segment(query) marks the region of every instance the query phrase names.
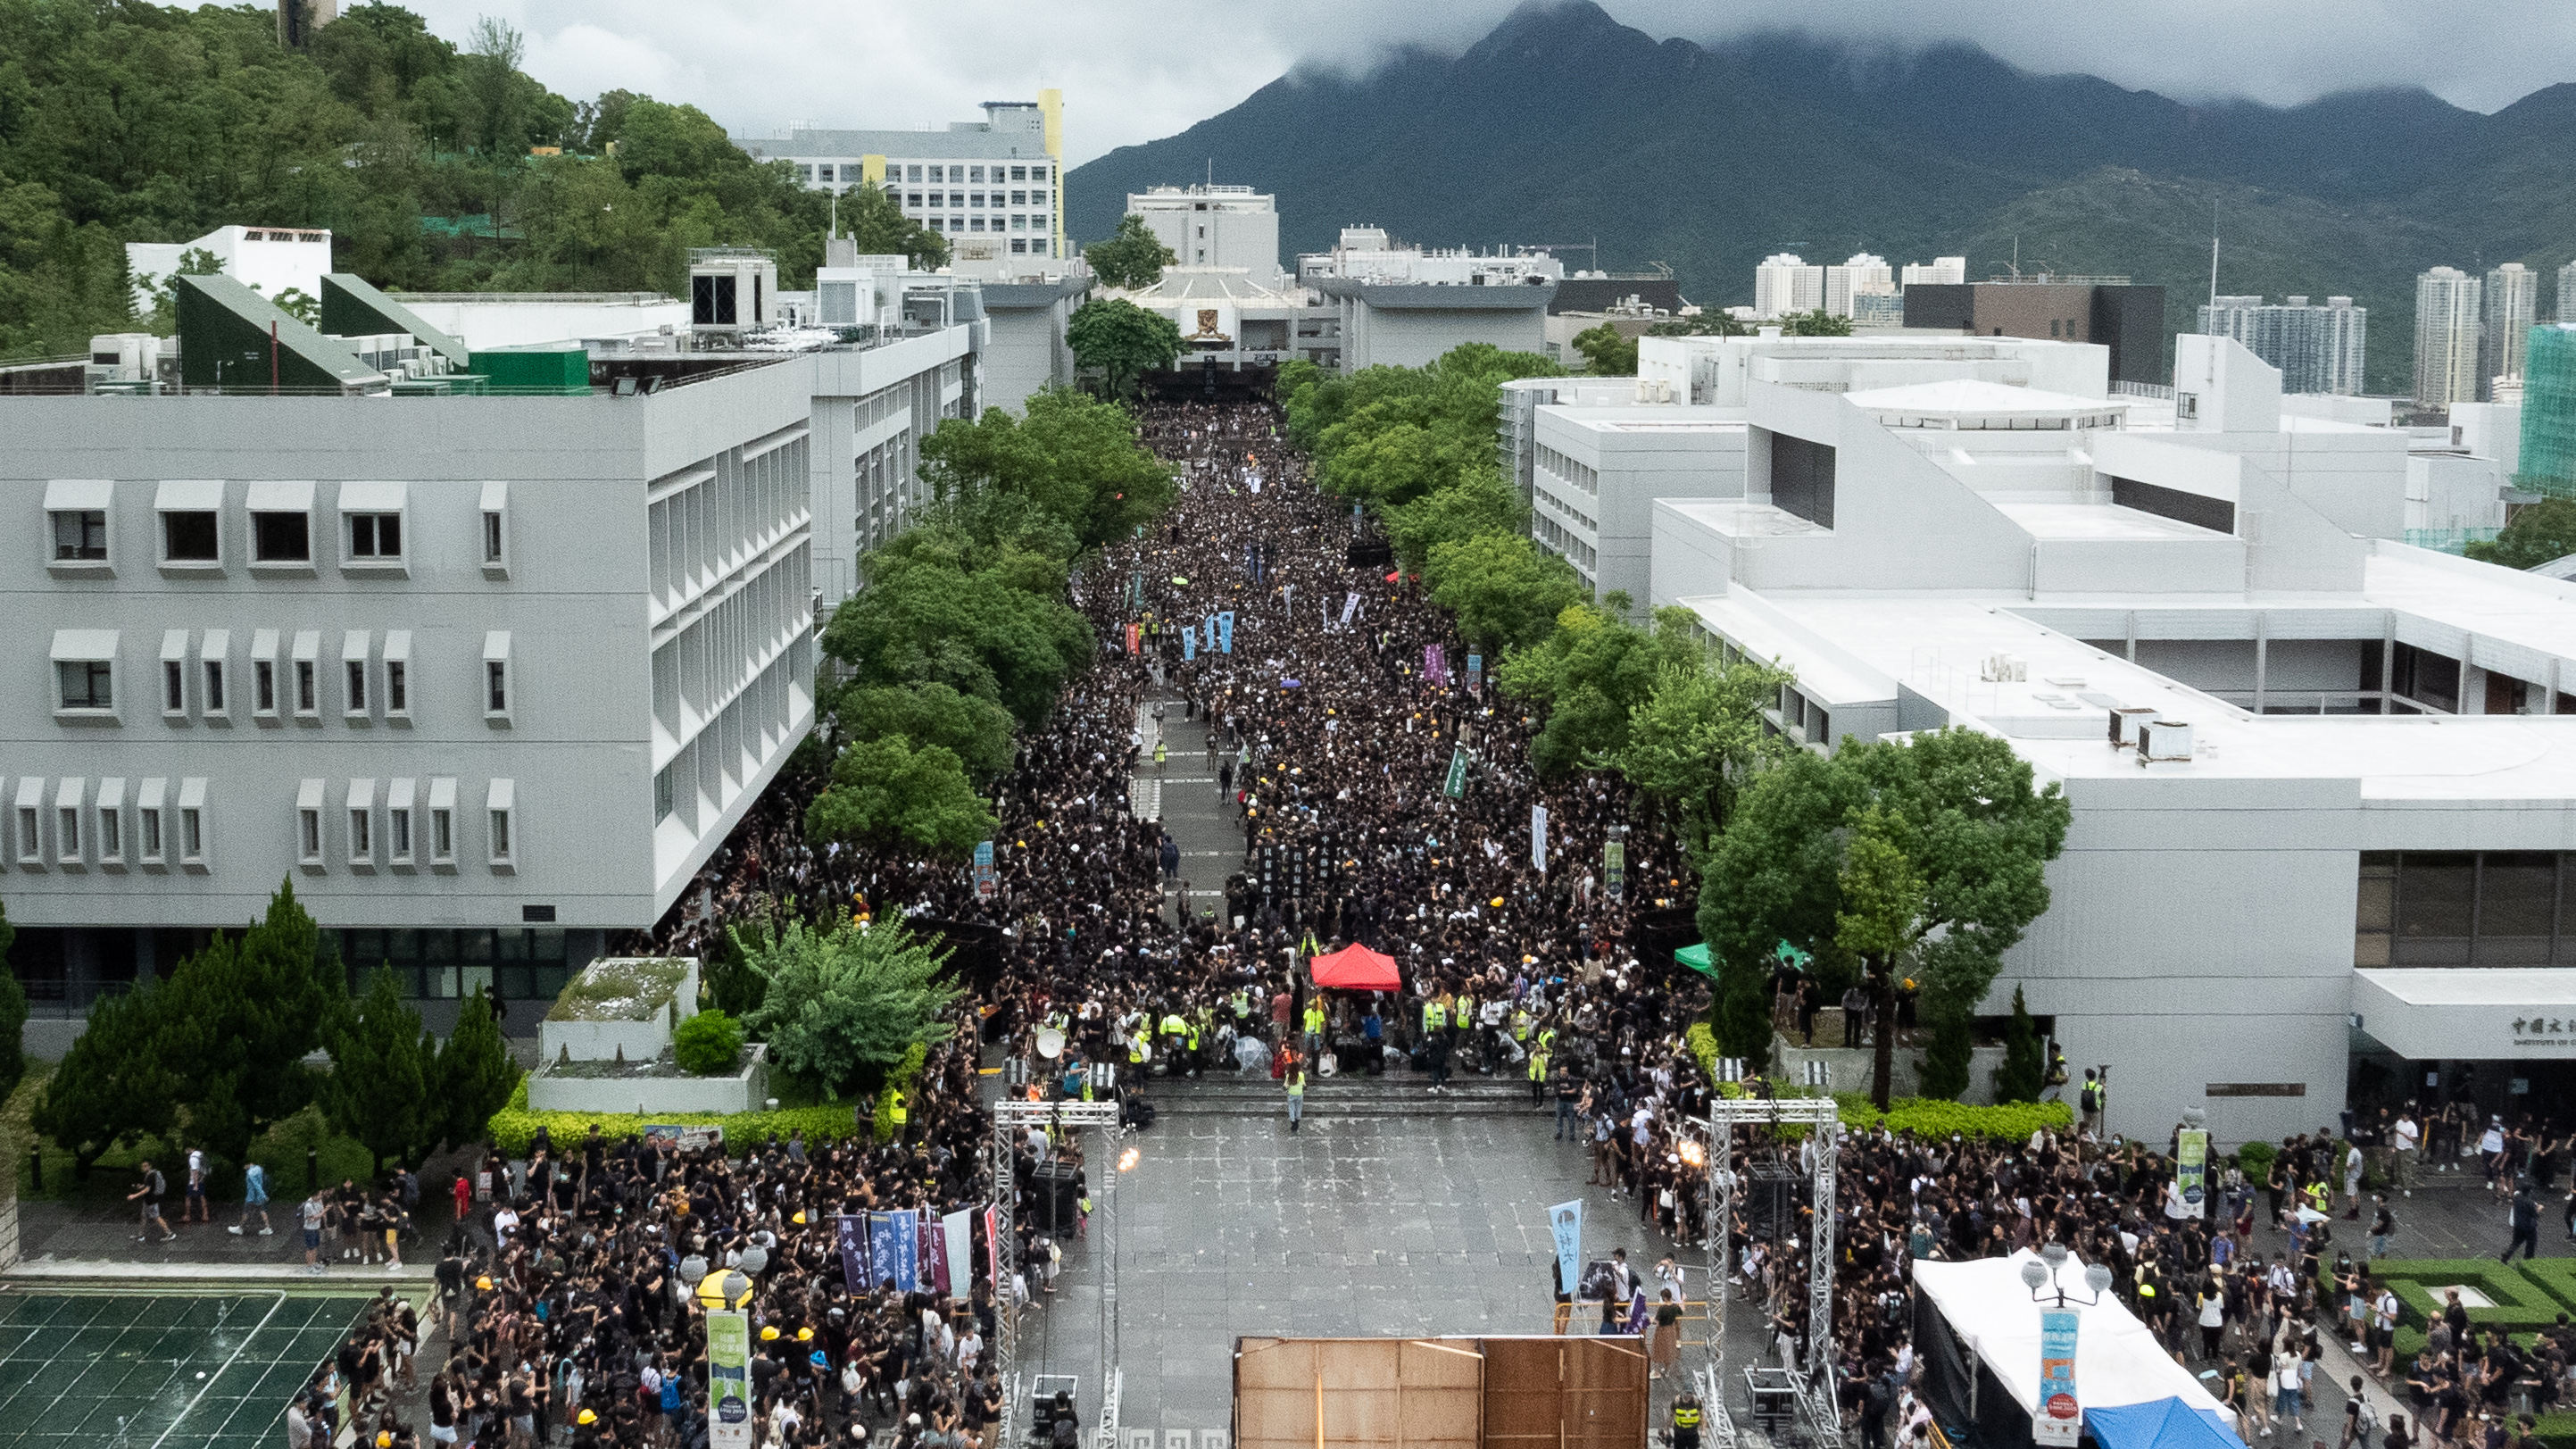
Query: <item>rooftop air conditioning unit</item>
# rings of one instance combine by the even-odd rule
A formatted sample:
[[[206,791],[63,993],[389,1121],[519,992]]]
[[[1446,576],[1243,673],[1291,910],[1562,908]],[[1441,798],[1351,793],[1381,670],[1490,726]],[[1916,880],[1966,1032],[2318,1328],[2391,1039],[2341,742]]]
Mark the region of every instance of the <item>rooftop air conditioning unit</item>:
[[[2109,744],[2115,749],[2133,747],[2137,742],[2138,727],[2158,713],[2151,707],[2116,706],[2110,709],[2108,717]]]
[[[2192,726],[2186,722],[2162,719],[2152,719],[2139,725],[2137,741],[2140,767],[2156,762],[2187,762],[2192,759],[2194,750]]]

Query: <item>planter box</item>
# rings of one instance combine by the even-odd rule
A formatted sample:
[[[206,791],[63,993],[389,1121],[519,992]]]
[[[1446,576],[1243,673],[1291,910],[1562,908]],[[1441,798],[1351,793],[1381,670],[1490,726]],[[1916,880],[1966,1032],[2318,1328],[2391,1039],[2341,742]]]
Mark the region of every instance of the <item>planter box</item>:
[[[550,1064],[568,1055],[574,1061],[614,1061],[621,1055],[629,1062],[652,1062],[671,1047],[676,1026],[695,1014],[700,964],[691,959],[669,999],[652,1008],[643,1019],[596,1019],[558,1020],[550,1016],[539,1024],[540,1060]],[[583,970],[583,979],[604,968],[613,970],[624,964],[625,958],[598,958]]]
[[[727,1077],[672,1074],[607,1077],[565,1076],[551,1072],[551,1058],[528,1077],[528,1105],[531,1110],[583,1113],[640,1113],[649,1119],[659,1114],[730,1114],[762,1109],[768,1097],[766,1043],[751,1045],[749,1060],[741,1072]]]

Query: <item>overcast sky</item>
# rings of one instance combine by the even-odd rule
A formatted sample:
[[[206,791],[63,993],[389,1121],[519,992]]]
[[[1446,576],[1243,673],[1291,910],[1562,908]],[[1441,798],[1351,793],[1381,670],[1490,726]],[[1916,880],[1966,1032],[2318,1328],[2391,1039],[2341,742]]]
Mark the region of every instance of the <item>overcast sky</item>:
[[[1393,44],[1417,42],[1453,50],[1472,43],[1511,9],[1512,0],[1445,0],[1412,5],[1346,0],[939,0],[410,0],[438,33],[461,43],[480,13],[510,19],[528,38],[528,70],[575,100],[618,86],[700,106],[737,135],[773,134],[789,122],[897,128],[975,118],[980,100],[1027,99],[1050,84],[1066,93],[1068,159],[1082,162],[1113,147],[1171,134],[1229,107],[1301,61],[1358,68]],[[2242,95],[2285,105],[2356,85],[2418,84],[2471,109],[2491,110],[2576,73],[2576,31],[2558,0],[1952,0],[1602,0],[1610,14],[1655,36],[1707,40],[1752,28],[1788,26],[1900,45],[1968,39],[2029,70],[2082,71],[2186,99]]]

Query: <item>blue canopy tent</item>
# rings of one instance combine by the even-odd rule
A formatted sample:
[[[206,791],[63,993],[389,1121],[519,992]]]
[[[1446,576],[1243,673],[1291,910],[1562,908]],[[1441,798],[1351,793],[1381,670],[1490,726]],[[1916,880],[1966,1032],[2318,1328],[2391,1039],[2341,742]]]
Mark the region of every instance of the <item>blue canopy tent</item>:
[[[2177,1397],[2112,1407],[2087,1407],[2084,1411],[2084,1428],[2103,1449],[2247,1449],[2243,1442],[2216,1411],[2192,1406]]]

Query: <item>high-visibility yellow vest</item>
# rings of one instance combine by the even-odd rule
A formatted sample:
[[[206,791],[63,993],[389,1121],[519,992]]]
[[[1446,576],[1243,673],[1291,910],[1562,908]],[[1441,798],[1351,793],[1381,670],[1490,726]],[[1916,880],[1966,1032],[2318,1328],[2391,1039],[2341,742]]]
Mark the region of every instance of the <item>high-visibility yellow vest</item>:
[[[1542,1049],[1531,1053],[1529,1059],[1528,1079],[1534,1082],[1544,1080],[1547,1074],[1548,1064],[1548,1054]]]
[[[898,1089],[891,1092],[890,1121],[899,1128],[908,1122],[907,1100],[903,1092]]]
[[[1676,1408],[1674,1412],[1674,1423],[1676,1427],[1687,1428],[1698,1428],[1702,1422],[1703,1412],[1697,1405],[1683,1405]]]
[[[1310,1004],[1304,1013],[1304,1030],[1309,1034],[1321,1034],[1325,1026],[1325,1013],[1318,1007]]]
[[[1426,1031],[1435,1031],[1443,1029],[1447,1025],[1445,1010],[1439,1002],[1435,1000],[1425,1002],[1423,1013],[1423,1024]]]

